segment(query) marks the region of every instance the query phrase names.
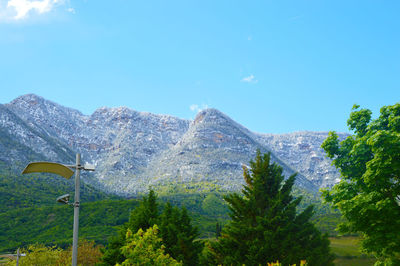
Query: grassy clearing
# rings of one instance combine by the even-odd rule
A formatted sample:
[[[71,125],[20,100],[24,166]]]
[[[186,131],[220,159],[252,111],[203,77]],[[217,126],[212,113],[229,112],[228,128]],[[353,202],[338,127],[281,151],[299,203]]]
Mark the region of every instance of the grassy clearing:
[[[344,257],[348,257],[352,256],[357,257],[361,256],[362,254],[360,250],[360,238],[358,237],[348,236],[350,237],[334,237],[330,238],[332,251],[338,256]]]
[[[360,252],[360,237],[349,236],[347,237],[334,237],[330,238],[331,244],[331,248],[333,252],[338,258],[333,262],[338,266],[359,266],[357,265],[363,266],[374,265],[376,259],[368,256]]]
[[[335,258],[334,264],[337,266],[373,266],[376,260],[373,258],[337,258],[336,260]]]

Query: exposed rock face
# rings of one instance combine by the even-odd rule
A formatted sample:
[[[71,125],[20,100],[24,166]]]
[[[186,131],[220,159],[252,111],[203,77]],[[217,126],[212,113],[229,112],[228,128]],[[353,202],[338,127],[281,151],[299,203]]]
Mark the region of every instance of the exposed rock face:
[[[44,159],[59,162],[70,163],[74,161],[74,153],[80,151],[84,160],[96,164],[96,171],[92,177],[84,179],[108,191],[123,195],[146,190],[149,185],[169,184],[174,182],[191,183],[206,181],[230,190],[239,190],[243,181],[241,165],[247,165],[250,159],[254,158],[257,149],[266,152],[270,151],[272,160],[283,166],[285,176],[298,171],[297,184],[311,191],[316,191],[319,187],[331,185],[338,181],[339,175],[325,156],[320,146],[328,133],[312,132],[302,132],[278,135],[266,134],[255,134],[237,123],[216,109],[208,109],[199,113],[193,121],[181,119],[166,115],[158,115],[135,111],[125,107],[113,108],[100,108],[91,115],[86,116],[76,110],[64,107],[35,95],[31,94],[19,97],[10,103],[0,106],[0,147],[3,151],[0,156],[0,160],[7,163],[26,162],[35,159]]]
[[[321,147],[322,142],[327,138],[329,132],[293,132],[295,133],[281,134],[258,134],[258,140],[271,150],[273,150],[278,157],[284,159],[289,165],[308,178],[313,183],[319,187],[329,187],[340,181],[340,175],[336,168],[331,165],[331,160],[327,159],[325,153]],[[348,134],[338,133],[339,138],[343,139],[348,136]]]
[[[179,182],[183,182],[204,181],[214,183],[227,190],[238,190],[242,187],[243,177],[242,173],[243,171],[242,166],[247,165],[249,161],[255,157],[257,149],[263,152],[269,151],[257,141],[254,134],[242,126],[238,124],[216,109],[208,109],[199,113],[191,124],[189,128],[178,143],[162,153],[153,160],[144,175],[158,178],[149,182],[168,182],[175,179]],[[316,187],[300,173],[297,177],[297,184],[310,190],[316,190]],[[283,166],[284,172],[287,176],[296,172],[271,153],[272,160]]]

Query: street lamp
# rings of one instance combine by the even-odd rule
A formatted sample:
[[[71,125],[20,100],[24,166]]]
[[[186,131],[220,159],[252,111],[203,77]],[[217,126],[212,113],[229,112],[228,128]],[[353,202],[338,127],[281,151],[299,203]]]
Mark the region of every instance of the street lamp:
[[[75,169],[75,197],[73,205],[74,209],[73,240],[72,266],[77,266],[78,241],[79,219],[80,191],[80,170],[93,171],[95,170],[94,166],[89,164],[81,165],[81,156],[78,152],[76,155],[76,165],[65,165],[57,163],[49,162],[37,162],[29,163],[23,171],[22,174],[41,172],[52,173],[60,175],[67,179],[69,179],[74,173],[71,169]],[[58,197],[56,201],[68,204],[69,202],[69,194]]]

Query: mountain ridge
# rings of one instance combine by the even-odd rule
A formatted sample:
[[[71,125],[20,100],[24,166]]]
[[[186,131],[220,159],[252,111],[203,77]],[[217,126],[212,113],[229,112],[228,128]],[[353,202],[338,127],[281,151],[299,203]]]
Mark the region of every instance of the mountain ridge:
[[[317,191],[320,187],[332,185],[338,181],[339,174],[330,164],[330,160],[325,157],[320,146],[327,132],[298,132],[282,134],[255,133],[241,125],[219,110],[212,108],[200,111],[194,120],[188,120],[166,115],[161,115],[138,111],[125,107],[102,107],[97,109],[90,115],[83,115],[80,111],[60,105],[33,94],[27,94],[16,98],[8,104],[0,105],[0,132],[15,127],[14,135],[21,136],[13,140],[53,161],[73,160],[73,152],[81,152],[83,159],[96,165],[96,172],[83,180],[100,187],[106,191],[122,195],[127,195],[147,190],[149,186],[156,186],[160,184],[209,182],[227,190],[239,190],[243,184],[242,165],[246,165],[254,156],[257,149],[263,152],[271,152],[272,158],[284,168],[285,176],[298,172],[296,184],[311,191]],[[18,152],[12,156],[11,161],[28,161]],[[7,112],[11,112],[16,118],[12,120]],[[11,146],[6,149],[12,151]]]

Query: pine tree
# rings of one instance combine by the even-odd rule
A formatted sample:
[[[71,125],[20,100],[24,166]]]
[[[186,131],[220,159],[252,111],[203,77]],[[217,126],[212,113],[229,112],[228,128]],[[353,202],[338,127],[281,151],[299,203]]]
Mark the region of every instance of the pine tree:
[[[222,226],[218,221],[216,224],[216,239],[217,239],[221,236]]]
[[[140,229],[145,230],[151,227],[158,222],[159,215],[157,197],[154,191],[150,190],[148,195],[144,196],[139,206],[131,212],[129,221],[125,224],[123,226],[115,237],[111,238],[106,250],[103,250],[102,263],[104,265],[114,265],[117,263],[122,263],[126,258],[121,251],[121,247],[125,245],[126,241],[126,234],[128,229],[133,232],[136,232]]]
[[[202,247],[200,243],[194,241],[198,235],[197,228],[191,225],[191,220],[185,208],[180,209],[176,207],[174,207],[168,202],[165,206],[164,210],[160,218],[160,232],[162,239],[162,241],[166,248],[166,252],[178,261],[182,261],[184,265],[198,265],[198,256],[201,251]]]
[[[126,245],[126,239],[127,231],[136,232],[141,228],[143,232],[157,223],[159,226],[162,243],[165,248],[165,252],[178,261],[182,261],[184,265],[197,265],[199,252],[200,254],[202,247],[200,242],[194,241],[198,235],[197,228],[192,226],[190,217],[185,208],[181,209],[173,206],[169,203],[166,204],[163,211],[160,216],[157,197],[154,191],[150,190],[149,194],[143,198],[139,206],[132,211],[128,222],[122,227],[117,236],[110,240],[107,250],[104,250],[104,254],[102,258],[103,265],[114,265],[117,263],[121,263],[126,260],[125,254],[121,251],[121,247]]]
[[[329,241],[326,235],[322,236],[309,220],[313,214],[313,210],[311,206],[299,214],[295,212],[302,198],[294,199],[291,194],[295,179],[295,175],[290,176],[285,182],[281,167],[274,163],[270,163],[270,154],[264,154],[262,157],[259,151],[255,161],[250,162],[251,170],[244,168],[244,177],[246,184],[242,190],[243,196],[236,193],[230,194],[224,198],[229,206],[232,221],[224,228],[218,241],[211,243],[211,252],[218,263],[226,265],[263,265],[270,261],[280,261],[283,265],[294,264],[305,259],[311,265],[332,265],[333,257],[329,250]]]
[[[141,204],[131,212],[129,221],[127,227],[133,232],[137,232],[140,228],[145,231],[147,229],[151,227],[158,222],[159,214],[157,199],[156,193],[152,190],[150,190],[148,195],[143,197]]]

